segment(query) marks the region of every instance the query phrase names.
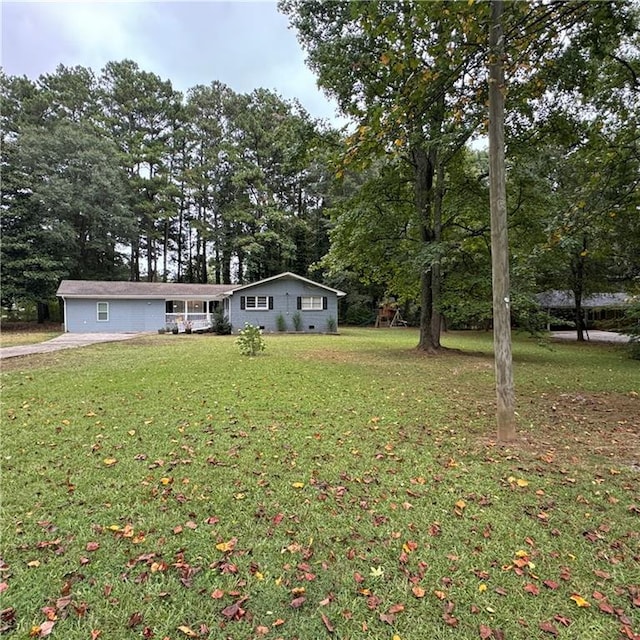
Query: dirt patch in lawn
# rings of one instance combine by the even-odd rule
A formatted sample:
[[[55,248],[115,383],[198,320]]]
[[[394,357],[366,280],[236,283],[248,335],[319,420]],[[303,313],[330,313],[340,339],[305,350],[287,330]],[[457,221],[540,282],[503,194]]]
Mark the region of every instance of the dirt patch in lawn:
[[[532,425],[521,429],[516,447],[528,449],[538,457],[576,463],[589,461],[613,467],[626,467],[640,472],[640,396],[632,392],[627,394],[619,393],[577,393],[545,394],[526,403],[521,398],[519,411],[522,423]]]

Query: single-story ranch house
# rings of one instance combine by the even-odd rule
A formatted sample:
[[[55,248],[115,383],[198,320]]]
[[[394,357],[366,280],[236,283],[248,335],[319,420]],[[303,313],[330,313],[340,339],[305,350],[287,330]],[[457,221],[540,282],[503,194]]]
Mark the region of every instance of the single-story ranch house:
[[[587,327],[597,327],[599,323],[606,323],[613,327],[616,321],[624,317],[625,311],[632,302],[632,296],[623,292],[597,293],[587,295],[582,299],[581,306],[584,315],[584,319]],[[563,326],[562,319],[573,324],[575,305],[574,295],[571,291],[551,290],[538,294],[537,299],[540,305],[547,313],[554,318],[553,326]],[[547,328],[552,328],[550,323]]]
[[[268,333],[283,329],[319,333],[337,331],[338,299],[346,293],[289,272],[246,285],[229,285],[63,280],[56,293],[63,301],[65,331],[73,333],[119,333],[152,331],[176,324],[181,332],[189,325],[195,330],[201,330],[211,326],[214,313],[221,311],[231,324],[233,332],[239,332],[246,323],[259,326]]]

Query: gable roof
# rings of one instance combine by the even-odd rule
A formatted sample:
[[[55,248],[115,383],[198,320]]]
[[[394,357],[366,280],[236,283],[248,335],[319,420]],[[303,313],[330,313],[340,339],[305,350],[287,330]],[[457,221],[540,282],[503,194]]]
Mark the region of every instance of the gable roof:
[[[182,299],[219,300],[235,292],[283,278],[295,279],[316,287],[335,293],[339,297],[344,297],[346,293],[308,279],[291,272],[284,273],[245,285],[228,285],[143,282],[121,281],[65,280],[61,282],[56,295],[63,298],[90,299],[100,298],[177,300]]]
[[[109,298],[132,299],[199,299],[210,300],[221,299],[229,289],[230,285],[197,284],[115,281],[67,280],[63,280],[57,291],[57,296],[64,298]]]
[[[336,294],[337,297],[342,297],[346,295],[346,293],[328,286],[303,277],[291,272],[283,272],[283,273],[255,282],[241,286],[237,286],[232,289],[227,290],[227,295],[233,295],[233,293],[264,284],[273,281],[286,278],[297,280],[312,286],[317,287]]]

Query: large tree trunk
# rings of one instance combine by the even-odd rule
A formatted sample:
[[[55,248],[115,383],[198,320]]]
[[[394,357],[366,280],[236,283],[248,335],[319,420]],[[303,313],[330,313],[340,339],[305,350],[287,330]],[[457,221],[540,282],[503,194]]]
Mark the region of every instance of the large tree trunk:
[[[431,266],[432,280],[432,316],[431,321],[432,335],[437,338],[438,347],[440,348],[440,337],[442,329],[441,298],[441,271],[440,256],[439,253],[436,259]],[[444,196],[444,183],[445,173],[443,164],[438,162],[436,173],[436,180],[434,196],[433,218],[434,243],[439,244],[442,238],[442,208]]]
[[[37,322],[41,324],[49,320],[50,320],[50,311],[48,303],[41,302],[37,302]]]
[[[494,347],[497,411],[497,441],[509,441],[515,439],[515,399],[511,347],[509,257],[507,222],[504,129],[504,97],[505,85],[503,60],[505,53],[502,23],[503,0],[491,0],[490,47],[489,112],[489,155],[491,234]]]
[[[584,294],[585,264],[585,259],[587,247],[586,236],[583,240],[582,251],[577,255],[572,267],[573,284],[572,288],[574,295],[574,316],[578,342],[585,342],[585,327],[582,304]]]
[[[422,148],[413,149],[415,204],[421,229],[421,238],[423,243],[429,244],[435,241],[435,235],[432,223],[434,171],[435,167],[435,152],[428,153]],[[420,277],[421,293],[420,337],[417,349],[431,353],[435,353],[440,349],[439,333],[439,322],[436,323],[438,330],[434,332],[434,274],[433,264],[422,264]]]

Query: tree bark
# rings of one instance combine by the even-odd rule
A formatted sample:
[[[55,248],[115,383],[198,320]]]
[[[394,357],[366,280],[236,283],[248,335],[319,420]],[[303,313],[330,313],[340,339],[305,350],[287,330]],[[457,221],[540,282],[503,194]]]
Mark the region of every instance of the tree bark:
[[[421,239],[424,244],[431,244],[435,239],[432,221],[434,175],[435,169],[435,152],[428,153],[422,148],[413,149],[415,204],[421,227]],[[433,263],[421,265],[421,272],[420,276],[421,292],[420,336],[417,348],[430,353],[435,353],[440,349],[439,332],[434,333],[434,291],[433,287],[434,281]]]
[[[501,442],[515,439],[515,401],[511,347],[509,261],[507,224],[504,129],[504,39],[502,26],[503,0],[492,0],[491,5],[489,94],[489,153],[491,228],[493,308],[493,328],[497,408],[497,440]]]
[[[581,253],[577,255],[572,269],[573,283],[572,287],[574,295],[574,315],[577,337],[578,342],[585,342],[585,326],[583,314],[582,303],[584,295],[585,263],[585,259],[587,244],[586,238],[583,238],[582,249]]]

